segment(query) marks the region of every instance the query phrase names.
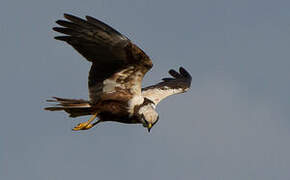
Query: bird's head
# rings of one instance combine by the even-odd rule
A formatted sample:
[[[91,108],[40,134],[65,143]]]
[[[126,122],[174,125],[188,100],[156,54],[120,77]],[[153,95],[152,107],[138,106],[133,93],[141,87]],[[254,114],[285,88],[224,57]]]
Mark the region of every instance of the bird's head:
[[[151,128],[156,124],[159,118],[159,116],[157,112],[155,110],[153,106],[154,105],[148,104],[144,105],[142,105],[139,110],[138,112],[140,119],[140,120],[142,123],[144,127],[148,129],[148,132],[150,132]]]

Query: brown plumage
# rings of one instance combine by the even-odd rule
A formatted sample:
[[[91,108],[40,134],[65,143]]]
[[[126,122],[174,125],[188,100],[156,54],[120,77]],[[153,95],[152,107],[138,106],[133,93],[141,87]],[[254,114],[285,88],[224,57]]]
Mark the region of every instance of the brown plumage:
[[[57,36],[55,39],[67,42],[83,56],[92,63],[88,79],[89,97],[89,101],[83,100],[66,99],[54,97],[54,99],[47,101],[59,103],[54,106],[45,108],[46,110],[55,111],[63,110],[73,117],[88,115],[93,115],[91,119],[87,122],[79,124],[74,130],[80,130],[89,129],[97,123],[103,121],[115,121],[125,123],[141,123],[149,129],[158,121],[158,115],[154,108],[160,100],[170,95],[178,93],[184,92],[190,87],[191,77],[185,69],[180,68],[180,73],[173,70],[168,71],[174,78],[165,78],[164,81],[156,85],[142,89],[142,81],[144,76],[153,66],[152,62],[148,56],[137,46],[131,42],[128,38],[104,23],[90,16],[86,16],[86,20],[65,13],[64,16],[67,20],[59,20],[55,22],[62,27],[55,27],[52,29],[65,35],[63,36]],[[100,118],[96,123],[91,124],[95,117]]]

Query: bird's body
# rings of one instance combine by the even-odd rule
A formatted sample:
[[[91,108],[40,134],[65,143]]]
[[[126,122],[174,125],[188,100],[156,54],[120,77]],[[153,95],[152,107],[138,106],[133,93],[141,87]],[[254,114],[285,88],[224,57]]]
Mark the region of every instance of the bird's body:
[[[181,68],[179,73],[173,70],[168,71],[174,78],[164,78],[162,82],[142,89],[142,81],[144,76],[153,66],[151,59],[137,46],[126,37],[109,26],[98,20],[88,16],[84,20],[71,15],[65,14],[64,17],[70,21],[58,20],[56,23],[64,27],[58,27],[52,28],[56,31],[66,35],[54,37],[58,40],[65,41],[73,47],[89,61],[93,63],[89,73],[88,87],[89,85],[89,101],[84,100],[68,99],[54,97],[50,102],[55,102],[59,103],[55,106],[44,108],[51,111],[64,110],[72,117],[91,115],[93,116],[87,122],[79,124],[74,130],[82,130],[89,129],[99,122],[109,121],[113,121],[130,124],[142,124],[150,130],[153,125],[157,122],[159,117],[155,109],[157,104],[163,99],[171,95],[184,92],[188,90],[191,83],[191,76],[185,69]],[[99,120],[93,124],[92,122],[97,116]]]

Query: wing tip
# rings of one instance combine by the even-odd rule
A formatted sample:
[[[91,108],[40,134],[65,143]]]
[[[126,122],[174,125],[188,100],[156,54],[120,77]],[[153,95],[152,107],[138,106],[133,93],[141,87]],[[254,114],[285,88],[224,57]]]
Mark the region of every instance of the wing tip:
[[[168,72],[170,75],[176,78],[180,78],[181,77],[179,73],[173,69],[170,69]]]
[[[55,22],[55,23],[61,26],[62,26],[66,27],[68,23],[69,24],[70,24],[72,23],[65,20],[58,20],[56,21]]]
[[[192,77],[188,71],[183,67],[181,67],[183,66],[179,67],[179,72],[175,71],[174,69],[170,69],[169,72],[169,74],[173,77],[175,78],[162,78],[164,79],[161,79],[165,82],[171,81],[175,79],[183,79],[184,83],[185,81],[188,87],[188,89],[191,85]]]
[[[176,78],[182,78],[186,77],[187,78],[191,78],[191,76],[189,72],[183,67],[181,67],[183,66],[179,67],[179,72],[175,71],[174,69],[170,69],[168,72],[170,75]]]
[[[68,41],[70,36],[58,36],[54,37],[54,39],[62,41]]]
[[[181,66],[179,69],[180,74],[185,77],[190,78],[192,78],[190,74],[185,68]]]
[[[51,29],[57,32],[62,32],[63,28],[61,27],[54,27]]]
[[[81,25],[83,24],[87,24],[87,21],[79,17],[72,15],[73,14],[64,13],[64,15],[63,15],[65,19],[66,19],[74,23]]]
[[[64,13],[63,16],[63,17],[67,19],[72,18],[79,18],[73,15],[68,13]]]

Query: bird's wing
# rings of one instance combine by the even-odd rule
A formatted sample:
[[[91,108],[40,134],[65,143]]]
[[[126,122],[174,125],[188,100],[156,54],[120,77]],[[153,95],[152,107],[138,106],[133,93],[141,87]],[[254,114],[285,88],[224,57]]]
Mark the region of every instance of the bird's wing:
[[[54,27],[53,30],[65,34],[65,36],[57,36],[55,39],[64,41],[68,43],[89,61],[93,63],[92,64],[89,74],[89,81],[88,79],[90,102],[95,103],[101,98],[117,99],[121,97],[125,98],[129,98],[135,95],[141,95],[141,86],[142,80],[145,74],[153,65],[150,59],[141,49],[131,42],[128,38],[104,23],[90,16],[86,16],[86,20],[65,13],[64,16],[67,20],[59,20],[55,22],[63,27]]]
[[[147,87],[142,89],[142,96],[149,99],[154,102],[155,106],[156,105],[162,100],[167,97],[171,95],[182,93],[187,91],[190,87],[192,78],[191,76],[184,68],[180,67],[179,72],[179,73],[174,70],[173,69],[169,70],[169,74],[173,77],[169,78],[164,78],[162,79],[163,81],[155,85]]]

